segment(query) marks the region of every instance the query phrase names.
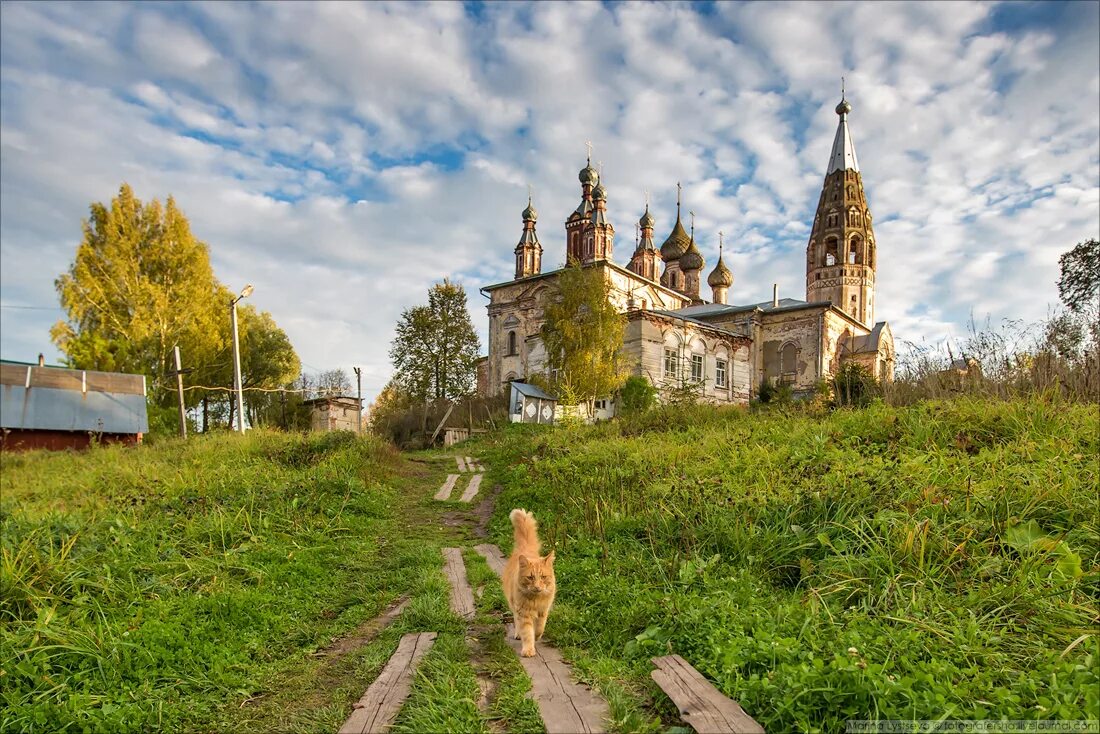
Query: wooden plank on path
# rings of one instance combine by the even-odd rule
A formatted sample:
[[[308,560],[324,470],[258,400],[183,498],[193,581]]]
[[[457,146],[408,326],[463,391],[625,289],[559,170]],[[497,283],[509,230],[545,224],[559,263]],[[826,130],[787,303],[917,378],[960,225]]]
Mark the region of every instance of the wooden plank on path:
[[[455,456],[459,472],[462,473],[466,471],[466,465],[462,456]]]
[[[651,677],[676,705],[684,721],[701,734],[763,734],[765,730],[743,710],[739,704],[725,696],[693,667],[677,654],[651,659],[658,668],[651,672]]]
[[[471,477],[467,488],[461,497],[461,502],[470,502],[477,493],[483,477],[483,474],[476,474]]]
[[[450,595],[450,603],[452,611],[461,617],[468,619],[474,617],[475,609],[473,596],[468,581],[461,550],[457,548],[444,548],[442,552],[445,560],[444,571],[451,588]]]
[[[370,734],[387,731],[394,721],[411,688],[412,677],[420,660],[433,644],[436,637],[436,632],[408,633],[401,638],[397,649],[380,674],[355,705],[352,713],[339,730],[339,734]]]
[[[598,733],[606,731],[606,722],[609,716],[609,709],[605,701],[585,686],[572,681],[569,668],[556,649],[537,641],[535,657],[520,657],[520,661],[532,682],[532,689],[529,695],[536,703],[548,734]],[[507,643],[519,654],[522,643],[514,638],[514,624],[508,624],[505,631]]]
[[[449,474],[446,480],[434,497],[437,500],[444,501],[448,500],[453,489],[459,477],[457,474]]]
[[[500,549],[496,545],[488,544],[479,544],[473,548],[478,553],[484,557],[491,570],[499,576],[501,576],[505,567],[506,561]]]
[[[465,460],[467,467],[467,471],[471,471],[471,472],[475,471],[474,465],[474,461],[472,457],[466,456]]]

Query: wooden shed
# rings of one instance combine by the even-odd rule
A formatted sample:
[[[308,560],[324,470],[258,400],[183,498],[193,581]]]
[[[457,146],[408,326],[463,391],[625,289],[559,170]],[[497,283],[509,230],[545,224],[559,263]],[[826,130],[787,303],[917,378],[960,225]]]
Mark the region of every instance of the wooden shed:
[[[537,387],[528,383],[512,382],[509,413],[511,422],[515,423],[520,422],[530,423],[553,424],[557,405],[557,399],[549,395]]]
[[[148,430],[145,377],[141,375],[71,369],[30,363],[0,360],[0,445],[5,450],[86,448],[93,442],[138,444]]]

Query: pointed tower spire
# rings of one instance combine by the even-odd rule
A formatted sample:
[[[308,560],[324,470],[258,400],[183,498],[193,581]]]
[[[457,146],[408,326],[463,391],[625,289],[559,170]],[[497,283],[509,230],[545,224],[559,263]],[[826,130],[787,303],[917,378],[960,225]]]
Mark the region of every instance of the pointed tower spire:
[[[600,174],[591,164],[591,157],[592,145],[591,141],[586,141],[585,145],[587,150],[586,165],[579,173],[578,177],[581,185],[582,198],[579,205],[566,221],[566,261],[577,260],[584,260],[584,243],[587,237],[587,232],[595,207],[593,200],[593,190],[599,184]]]
[[[690,241],[681,221],[681,200],[682,188],[681,183],[677,181],[677,208],[676,219],[672,230],[660,248],[661,257],[666,266],[661,277],[661,283],[667,287],[682,292],[683,288],[683,274],[680,270],[679,259],[686,251]]]
[[[859,168],[847,120],[852,108],[845,95],[842,81],[842,98],[835,110],[840,118],[807,249],[807,281],[806,300],[812,302],[827,301],[870,329],[874,324],[874,287],[877,247]]]
[[[694,212],[690,210],[691,224],[688,247],[678,262],[680,271],[683,273],[684,281],[682,292],[691,298],[693,303],[703,303],[700,294],[700,272],[705,266],[705,262],[699,249],[694,241]]]
[[[725,265],[723,257],[723,233],[719,230],[719,259],[714,269],[708,276],[707,283],[712,289],[712,301],[717,304],[726,304],[728,300],[728,290],[733,284],[733,275],[729,268]]]
[[[659,282],[660,278],[659,266],[661,261],[659,252],[654,244],[653,238],[654,218],[650,213],[648,203],[648,191],[647,200],[644,213],[636,225],[640,233],[640,238],[636,244],[636,248],[628,265],[628,269],[642,277],[655,282]]]
[[[518,279],[541,273],[541,258],[543,249],[538,239],[535,227],[538,214],[532,203],[531,187],[529,186],[528,204],[521,214],[524,224],[524,228],[519,241],[514,251],[516,260],[515,278]]]
[[[838,170],[850,170],[859,171],[859,167],[847,122],[847,115],[853,110],[850,104],[845,98],[843,89],[844,85],[842,77],[842,98],[835,110],[840,119],[832,147],[829,164],[826,175]]]

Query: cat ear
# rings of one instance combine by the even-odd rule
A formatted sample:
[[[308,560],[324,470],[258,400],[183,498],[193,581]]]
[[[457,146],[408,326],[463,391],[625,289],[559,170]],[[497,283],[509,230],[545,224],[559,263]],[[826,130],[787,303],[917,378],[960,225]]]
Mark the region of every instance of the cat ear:
[[[524,555],[518,555],[518,565],[521,570],[525,570],[530,564],[529,559]]]
[[[547,564],[552,566],[554,562],[555,558],[555,551],[552,550],[544,559]]]

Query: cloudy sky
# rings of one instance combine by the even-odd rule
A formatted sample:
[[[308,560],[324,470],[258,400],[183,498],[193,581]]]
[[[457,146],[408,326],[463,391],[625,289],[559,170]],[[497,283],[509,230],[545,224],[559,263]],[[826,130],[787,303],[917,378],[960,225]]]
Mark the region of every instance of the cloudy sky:
[[[487,321],[480,286],[510,279],[529,184],[533,187],[546,270],[564,260],[564,219],[576,205],[587,140],[602,164],[610,217],[617,229],[616,261],[626,264],[648,188],[661,241],[671,227],[678,179],[710,269],[722,229],[735,280],[730,302],[763,301],[777,281],[781,295],[804,298],[804,248],[834,133],[841,75],[846,77],[852,130],[880,248],[875,315],[889,320],[899,341],[934,342],[965,333],[968,317],[1041,319],[1056,302],[1057,255],[1100,231],[1100,3],[841,3],[663,4],[623,3],[363,4],[59,4],[4,2],[0,12],[0,354],[9,359],[58,358],[47,330],[60,316],[52,280],[71,263],[90,202],[110,200],[124,180],[145,200],[173,195],[210,251],[217,276],[233,289],[254,283],[253,302],[286,329],[307,370],[364,367],[364,392],[371,398],[389,378],[388,347],[400,311],[425,300],[429,286],[447,276],[465,285],[483,343]]]

